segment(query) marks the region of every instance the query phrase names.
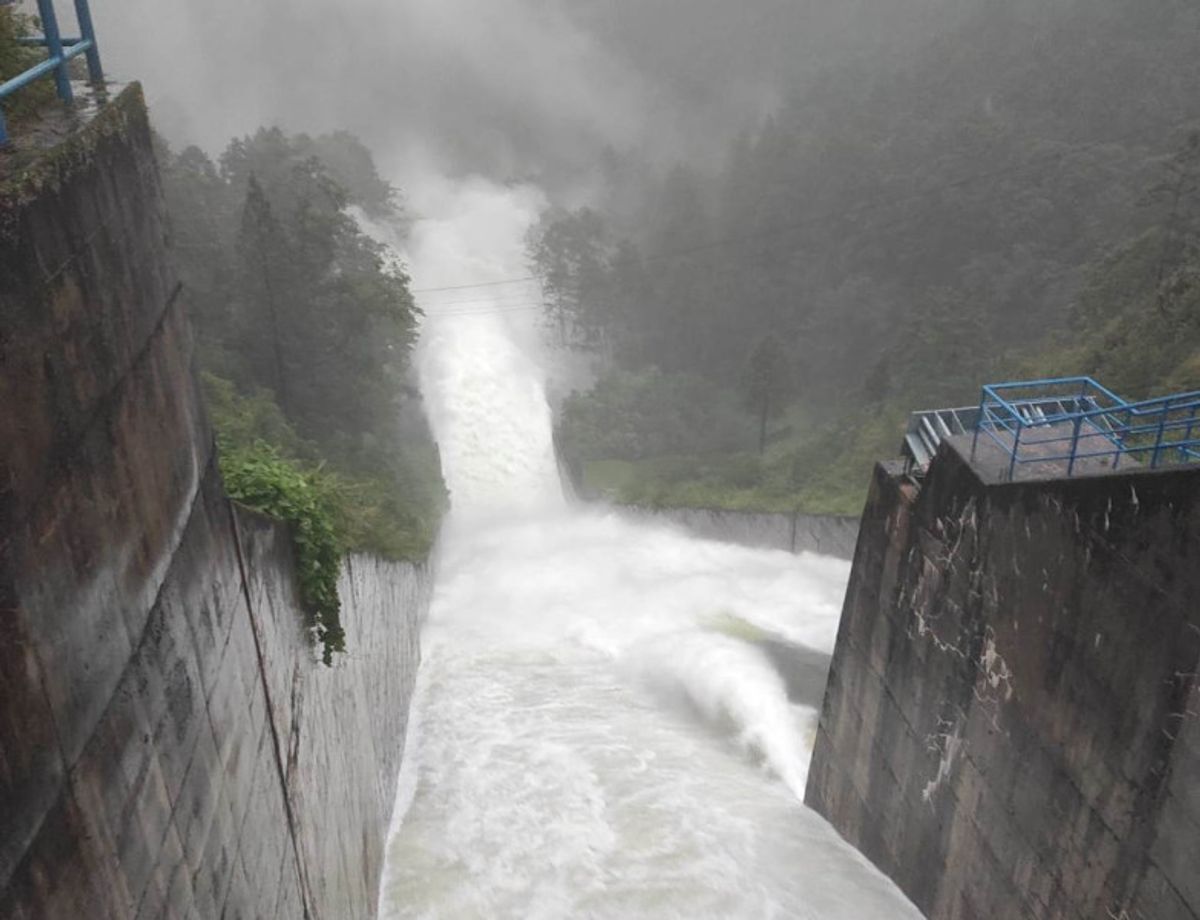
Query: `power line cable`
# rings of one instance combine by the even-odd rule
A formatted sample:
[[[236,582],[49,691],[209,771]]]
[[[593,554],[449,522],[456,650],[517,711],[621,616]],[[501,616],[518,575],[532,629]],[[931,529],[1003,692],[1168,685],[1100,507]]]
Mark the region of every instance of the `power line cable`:
[[[492,315],[539,310],[545,306],[542,302],[537,302],[501,308],[489,309],[445,311],[430,311],[425,313],[426,318],[435,319],[446,317],[469,316]]]

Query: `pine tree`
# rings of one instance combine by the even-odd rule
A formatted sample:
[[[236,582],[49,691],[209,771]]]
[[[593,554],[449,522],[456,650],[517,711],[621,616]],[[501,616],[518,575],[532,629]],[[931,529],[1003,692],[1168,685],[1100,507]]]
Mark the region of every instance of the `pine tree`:
[[[767,335],[760,339],[749,357],[743,388],[746,405],[757,415],[759,423],[759,437],[758,450],[761,455],[765,450],[768,420],[781,414],[791,387],[791,375],[786,353],[775,336]]]
[[[250,294],[247,300],[243,334],[249,337],[243,344],[243,351],[249,358],[249,368],[252,376],[263,339],[269,342],[272,388],[285,415],[292,412],[281,315],[285,265],[288,247],[285,234],[257,177],[250,174],[239,234],[239,247],[242,263],[244,290]]]

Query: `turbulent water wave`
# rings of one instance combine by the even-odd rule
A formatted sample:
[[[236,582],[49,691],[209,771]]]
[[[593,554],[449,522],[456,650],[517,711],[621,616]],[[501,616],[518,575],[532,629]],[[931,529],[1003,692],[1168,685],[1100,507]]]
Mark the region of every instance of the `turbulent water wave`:
[[[453,293],[430,296],[420,354],[421,380],[454,504],[440,547],[438,582],[423,642],[424,659],[381,902],[383,917],[810,917],[860,919],[919,917],[897,891],[800,804],[817,713],[791,701],[776,664],[756,639],[767,635],[818,650],[831,651],[849,565],[838,560],[731,546],[568,504],[559,485],[535,319],[485,291],[469,309]],[[535,191],[471,183],[426,204],[409,253],[419,288],[440,287],[520,274],[523,230],[540,205]]]

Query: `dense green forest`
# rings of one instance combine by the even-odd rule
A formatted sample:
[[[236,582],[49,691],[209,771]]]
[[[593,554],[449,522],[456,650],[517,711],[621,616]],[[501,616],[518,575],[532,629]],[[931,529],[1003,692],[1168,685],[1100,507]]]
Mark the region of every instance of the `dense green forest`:
[[[350,210],[355,207],[379,220],[404,221],[396,193],[377,173],[369,152],[351,134],[339,133],[314,138],[266,129],[230,143],[215,163],[194,146],[175,154],[162,143],[159,155],[177,265],[198,340],[197,351],[222,454],[222,467],[232,493],[268,510],[300,521],[299,547],[303,552],[311,515],[316,547],[314,565],[335,566],[342,550],[364,550],[395,558],[411,558],[428,552],[445,498],[435,449],[408,369],[418,316],[404,270],[383,247],[361,232]]]
[[[559,418],[559,446],[585,486],[630,501],[858,513],[873,460],[896,454],[908,411],[973,403],[983,382],[1088,372],[1129,397],[1200,387],[1200,9],[1178,0],[1059,0],[1045,3],[978,3],[947,33],[886,64],[857,60],[804,82],[771,117],[733,142],[718,172],[677,165],[631,194],[618,186],[640,170],[614,156],[605,207],[549,211],[527,240],[531,263],[545,285],[547,325],[561,344],[596,354],[602,375],[592,389],[568,397]]]

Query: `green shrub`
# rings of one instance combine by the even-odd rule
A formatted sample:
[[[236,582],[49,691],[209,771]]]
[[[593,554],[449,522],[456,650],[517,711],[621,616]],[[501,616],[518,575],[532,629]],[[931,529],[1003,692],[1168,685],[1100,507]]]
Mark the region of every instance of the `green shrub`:
[[[222,454],[221,467],[228,495],[242,504],[288,523],[293,541],[302,599],[314,637],[322,646],[322,661],[331,666],[334,653],[345,651],[345,636],[340,619],[340,603],[337,586],[344,546],[338,538],[335,512],[329,486],[319,472],[308,471],[285,459],[272,447],[262,442]]]
[[[432,547],[445,498],[435,446],[414,435],[404,452],[393,444],[354,443],[317,445],[299,436],[268,390],[257,389],[248,394],[240,393],[233,382],[208,372],[201,375],[221,454],[234,454],[260,443],[269,444],[279,457],[320,480],[341,542],[348,552],[369,552],[393,560],[423,559]]]
[[[355,449],[315,444],[299,436],[268,390],[259,389],[241,394],[233,382],[207,372],[201,376],[216,435],[226,487],[230,497],[258,511],[288,522],[294,538],[303,600],[326,664],[345,647],[336,584],[341,560],[346,552],[369,552],[388,559],[421,559],[431,550],[445,496],[435,447],[416,438],[408,453],[361,444]]]

